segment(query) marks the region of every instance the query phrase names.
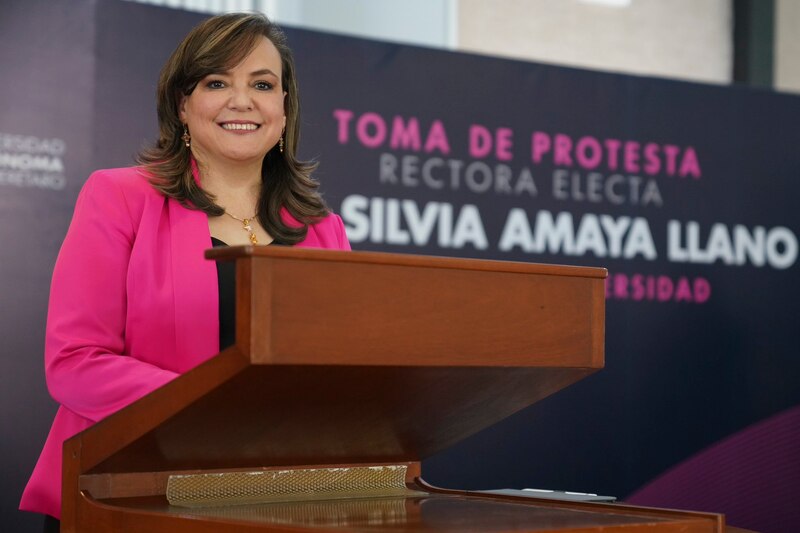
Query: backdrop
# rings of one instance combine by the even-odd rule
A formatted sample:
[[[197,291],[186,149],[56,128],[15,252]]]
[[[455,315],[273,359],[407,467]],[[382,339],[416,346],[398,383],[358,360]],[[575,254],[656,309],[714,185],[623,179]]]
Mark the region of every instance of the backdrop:
[[[303,156],[321,161],[318,175],[329,203],[344,219],[354,249],[608,267],[606,369],[426,461],[422,470],[429,483],[458,488],[535,487],[611,494],[637,503],[725,512],[731,524],[767,531],[789,531],[800,515],[790,498],[800,486],[800,364],[796,339],[800,291],[797,262],[799,217],[793,207],[800,193],[800,98],[771,92],[600,73],[286,29],[298,63],[303,109]],[[6,0],[0,12],[0,60],[4,70],[0,107],[0,333],[0,415],[3,425],[0,521],[16,531],[37,531],[40,521],[14,509],[43,442],[56,407],[46,394],[42,366],[43,334],[50,273],[79,189],[92,169],[130,165],[135,152],[155,137],[154,85],[164,60],[201,15],[113,0]]]

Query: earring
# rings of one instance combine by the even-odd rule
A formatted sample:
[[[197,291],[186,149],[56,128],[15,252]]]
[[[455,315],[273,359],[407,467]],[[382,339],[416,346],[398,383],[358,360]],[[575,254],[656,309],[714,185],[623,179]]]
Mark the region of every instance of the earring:
[[[188,128],[186,124],[183,124],[183,129],[184,133],[181,137],[186,147],[189,148],[191,144],[191,136],[188,131]]]
[[[279,140],[279,149],[280,153],[283,153],[284,151],[284,143],[283,132]]]

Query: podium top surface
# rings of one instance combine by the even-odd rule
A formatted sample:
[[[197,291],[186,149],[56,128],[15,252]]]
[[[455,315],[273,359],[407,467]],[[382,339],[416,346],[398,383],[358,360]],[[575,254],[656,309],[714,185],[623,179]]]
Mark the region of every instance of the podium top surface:
[[[583,277],[604,279],[608,276],[606,268],[511,261],[472,259],[450,257],[358,251],[340,251],[305,248],[294,248],[277,245],[267,246],[241,245],[243,246],[217,247],[205,251],[205,258],[217,260],[233,260],[244,257],[264,257],[287,258],[320,261],[347,262],[367,264],[468,270]]]

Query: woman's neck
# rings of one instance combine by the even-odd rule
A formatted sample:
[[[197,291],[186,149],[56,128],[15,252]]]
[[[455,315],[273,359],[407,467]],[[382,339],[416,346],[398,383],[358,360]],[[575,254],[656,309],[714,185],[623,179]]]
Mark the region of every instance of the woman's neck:
[[[256,165],[227,165],[223,168],[218,165],[208,165],[198,162],[201,184],[204,190],[215,197],[215,203],[233,215],[241,217],[251,217],[256,211],[262,183],[260,163]]]

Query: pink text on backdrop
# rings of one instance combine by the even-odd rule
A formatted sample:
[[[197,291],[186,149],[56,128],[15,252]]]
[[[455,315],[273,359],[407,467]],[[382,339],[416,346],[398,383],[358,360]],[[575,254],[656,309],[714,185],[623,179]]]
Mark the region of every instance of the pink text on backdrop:
[[[698,277],[691,279],[685,276],[681,276],[676,279],[663,275],[628,274],[611,272],[605,282],[605,295],[607,299],[640,301],[706,303],[711,295],[711,284],[705,277]]]
[[[349,144],[354,125],[355,137],[359,143],[368,148],[380,148],[388,144],[392,149],[431,153],[438,152],[444,155],[449,155],[450,151],[449,141],[442,121],[433,119],[423,138],[418,117],[403,118],[397,114],[389,124],[380,114],[373,112],[367,112],[356,117],[354,111],[347,109],[335,109],[333,115],[337,122],[337,139],[340,144]]]
[[[488,128],[478,124],[473,124],[469,130],[469,153],[472,158],[481,159],[490,155],[494,148],[494,155],[497,160],[502,161],[509,161],[513,160],[512,145],[513,131],[509,128],[504,127],[498,128],[493,132]]]
[[[697,180],[703,175],[695,147],[681,147],[673,144],[643,143],[630,140],[626,141],[610,138],[601,140],[592,136],[583,136],[575,141],[568,135],[559,133],[552,135],[546,132],[534,131],[531,138],[531,160],[538,165],[548,159],[556,166],[577,167],[588,170],[593,170],[603,165],[610,171],[622,170],[634,174],[641,172],[650,175],[662,173],[668,176],[691,177]]]

